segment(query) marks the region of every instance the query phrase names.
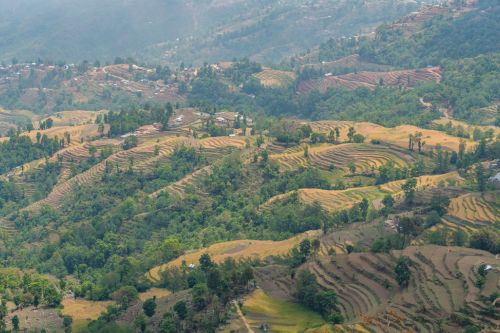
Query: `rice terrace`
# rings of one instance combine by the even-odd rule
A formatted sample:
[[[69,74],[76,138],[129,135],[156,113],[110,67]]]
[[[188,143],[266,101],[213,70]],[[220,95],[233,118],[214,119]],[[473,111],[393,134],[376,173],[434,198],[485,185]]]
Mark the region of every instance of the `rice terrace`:
[[[5,37],[0,49],[0,332],[74,333],[339,333],[500,333],[500,19],[500,3],[495,0],[336,0],[259,1],[255,0],[173,1],[53,1],[4,0],[0,14],[0,35]]]

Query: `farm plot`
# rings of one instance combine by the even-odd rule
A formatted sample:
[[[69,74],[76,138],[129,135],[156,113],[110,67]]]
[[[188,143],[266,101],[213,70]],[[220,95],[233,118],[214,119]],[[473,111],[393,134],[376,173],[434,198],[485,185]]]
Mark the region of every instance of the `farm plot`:
[[[360,324],[361,328],[377,332],[399,332],[406,331],[435,332],[437,327],[437,319],[447,316],[467,305],[473,309],[470,318],[474,323],[487,322],[498,328],[499,320],[486,316],[481,310],[486,306],[481,300],[482,291],[475,286],[478,267],[482,263],[496,264],[496,258],[487,252],[456,247],[422,246],[413,246],[401,251],[394,251],[390,254],[355,253],[330,257],[321,257],[300,267],[316,275],[318,282],[322,288],[336,291],[339,304],[339,309],[350,324]],[[397,258],[402,255],[407,256],[411,259],[411,276],[408,288],[400,289],[394,278],[394,269]],[[499,276],[495,274],[487,275],[488,284],[498,287]]]
[[[327,170],[333,167],[346,169],[351,162],[356,166],[356,172],[361,173],[368,172],[390,162],[394,163],[395,166],[400,167],[408,166],[414,159],[411,155],[385,146],[366,144],[342,144],[340,145],[325,145],[310,147],[308,153],[308,157],[304,157],[304,152],[299,151],[291,153],[284,152],[280,154],[272,155],[269,158],[279,163],[281,168],[285,170],[292,170],[308,164]]]
[[[335,76],[328,76],[318,79],[302,81],[299,85],[298,92],[302,94],[307,93],[314,89],[324,92],[330,88],[336,88],[343,87],[349,89],[354,89],[362,87],[373,89],[380,85],[389,86],[394,86],[413,87],[422,82],[432,81],[439,82],[441,78],[441,71],[439,67],[432,67],[419,69],[383,72],[375,72],[363,71]]]
[[[88,170],[54,187],[51,193],[44,199],[34,203],[26,208],[26,210],[35,211],[45,205],[56,207],[60,205],[63,198],[72,191],[74,187],[90,183],[98,179],[104,172],[107,166],[110,167],[125,169],[131,166],[135,170],[139,170],[146,171],[153,167],[161,158],[165,158],[172,153],[176,146],[185,143],[189,143],[188,139],[180,137],[167,137],[162,141],[158,142],[149,142],[129,150],[117,152],[105,160],[97,164]],[[158,147],[159,153],[155,155],[155,147]]]
[[[424,150],[428,150],[436,147],[439,143],[445,149],[458,151],[459,145],[462,138],[452,136],[440,131],[425,129],[410,125],[402,125],[392,128],[387,128],[376,124],[364,122],[327,121],[326,121],[308,123],[314,131],[326,133],[339,127],[342,140],[347,140],[347,134],[348,128],[352,126],[359,133],[365,136],[367,141],[376,140],[396,145],[403,148],[407,148],[409,134],[413,135],[418,132],[422,132],[423,141],[425,141]],[[470,140],[466,140],[468,150],[473,148],[478,144]]]
[[[67,297],[63,299],[62,303],[63,307],[62,312],[63,315],[71,316],[73,319],[73,327],[75,331],[79,331],[85,328],[88,323],[92,320],[96,319],[104,312],[105,312],[108,306],[114,304],[114,302],[108,301],[90,301],[83,299],[76,299]]]
[[[311,204],[318,201],[325,209],[331,212],[350,208],[364,199],[366,199],[372,202],[377,199],[381,199],[384,195],[389,194],[393,195],[397,199],[402,198],[403,192],[401,187],[407,180],[399,180],[376,186],[370,186],[340,190],[304,189],[298,189],[299,197],[304,203]],[[447,174],[439,175],[417,177],[417,191],[420,191],[441,186],[445,187],[451,183],[456,184],[463,181],[456,171]],[[261,209],[267,209],[274,203],[290,196],[292,192],[288,192],[274,197],[270,199],[259,208]]]
[[[471,222],[485,222],[494,223],[499,221],[499,213],[498,206],[500,198],[498,192],[482,194],[480,193],[469,193],[456,198],[452,199],[448,208],[448,214],[454,217]]]
[[[271,332],[303,332],[307,329],[323,326],[326,323],[320,315],[307,309],[300,305],[284,301],[268,296],[262,290],[256,289],[245,301],[243,307],[243,311],[252,329],[258,332],[262,323],[268,323]]]
[[[150,193],[150,197],[155,198],[159,196],[163,192],[167,192],[178,197],[183,197],[187,188],[191,186],[195,186],[202,177],[211,173],[212,166],[207,166],[200,169],[193,172],[193,173],[189,174],[180,180],[161,189],[151,194]]]
[[[310,231],[287,240],[279,241],[240,240],[218,243],[205,248],[188,253],[168,263],[152,268],[147,274],[153,281],[159,281],[161,271],[171,267],[179,267],[184,260],[188,264],[198,264],[199,259],[202,254],[207,253],[211,256],[214,261],[219,263],[230,257],[236,260],[241,260],[255,258],[264,259],[271,256],[276,256],[288,254],[291,249],[300,243],[304,239],[318,236],[318,232],[314,231]]]
[[[288,86],[292,84],[296,77],[295,73],[290,71],[275,70],[268,68],[264,68],[261,72],[254,74],[253,76],[258,79],[263,86],[268,87],[281,87]]]
[[[69,133],[71,140],[71,145],[75,145],[79,143],[84,140],[87,141],[94,139],[100,136],[97,124],[84,124],[86,125],[53,127],[49,129],[43,130],[36,130],[29,132],[31,133],[25,132],[21,135],[29,136],[34,143],[38,132],[42,135],[46,135],[50,138],[58,137],[60,139],[64,138],[64,133]],[[104,132],[102,133],[106,134],[109,130],[109,125],[105,125]],[[0,142],[8,140],[5,136],[4,138],[0,138]]]
[[[87,124],[91,124],[95,123],[97,116],[105,114],[105,111],[88,111],[77,110],[73,111],[63,111],[52,114],[48,117],[44,118],[40,120],[45,120],[51,118],[53,121],[54,126],[58,127],[65,126],[74,126]]]

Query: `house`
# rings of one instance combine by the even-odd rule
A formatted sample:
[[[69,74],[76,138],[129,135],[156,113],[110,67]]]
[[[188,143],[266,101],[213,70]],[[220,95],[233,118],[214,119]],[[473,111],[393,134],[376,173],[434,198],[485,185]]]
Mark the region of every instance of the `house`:
[[[494,176],[489,178],[489,180],[497,189],[500,188],[500,172],[499,172]]]

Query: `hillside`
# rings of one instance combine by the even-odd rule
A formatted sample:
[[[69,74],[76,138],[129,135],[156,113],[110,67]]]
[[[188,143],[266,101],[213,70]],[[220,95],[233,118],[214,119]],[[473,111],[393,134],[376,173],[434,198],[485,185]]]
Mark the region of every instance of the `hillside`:
[[[223,332],[349,333],[423,332],[466,333],[497,332],[500,328],[500,84],[500,55],[495,18],[500,6],[493,0],[447,1],[365,0],[310,1],[240,0],[153,1],[143,4],[133,0],[77,3],[67,0],[51,0],[41,3],[7,0],[8,10],[0,12],[1,53],[9,56],[49,51],[66,59],[29,59],[0,64],[0,331],[103,333],[190,333]],[[102,61],[72,61],[99,53]],[[126,58],[122,52],[137,55],[137,59]]]
[[[137,0],[125,1],[109,0],[103,3],[94,0],[83,3],[55,0],[36,3],[26,0],[19,1],[9,0],[3,3],[4,9],[0,15],[0,34],[4,37],[0,43],[0,60],[9,61],[14,58],[24,61],[32,61],[40,58],[73,62],[88,60],[112,61],[117,56],[132,56],[144,60],[163,61],[177,65],[182,62],[200,65],[205,61],[214,62],[247,56],[266,62],[279,62],[282,58],[303,51],[324,41],[331,35],[340,36],[370,29],[381,23],[393,20],[415,9],[416,5],[411,1],[372,0],[361,3],[317,1],[311,2],[299,0],[289,2],[249,0],[227,1],[149,1],[145,4]],[[68,28],[59,30],[60,25]]]

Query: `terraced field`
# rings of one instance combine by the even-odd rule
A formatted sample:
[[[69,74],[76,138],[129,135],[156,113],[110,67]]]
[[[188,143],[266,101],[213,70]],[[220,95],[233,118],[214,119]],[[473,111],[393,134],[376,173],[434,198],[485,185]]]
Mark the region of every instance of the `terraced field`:
[[[243,311],[250,326],[255,332],[259,332],[261,323],[268,323],[272,332],[303,332],[307,329],[318,327],[325,325],[325,321],[320,315],[305,308],[297,304],[280,300],[269,296],[261,290],[257,289],[244,301]]]
[[[167,192],[172,195],[179,197],[183,197],[185,193],[186,188],[189,186],[193,186],[197,184],[201,177],[205,176],[211,172],[212,166],[207,166],[200,169],[186,176],[180,180],[170,185],[151,194],[150,193],[150,197],[155,198],[159,196],[163,192]]]
[[[366,141],[377,140],[399,146],[403,148],[408,148],[408,135],[420,132],[423,134],[423,139],[426,143],[424,150],[434,148],[438,143],[445,149],[458,151],[459,145],[462,138],[455,137],[439,131],[425,129],[410,125],[403,125],[392,128],[387,128],[376,124],[364,122],[328,121],[309,122],[313,130],[319,132],[328,133],[338,127],[341,132],[341,140],[347,140],[347,132],[349,127],[354,127],[356,131],[366,137]],[[467,148],[472,149],[477,143],[467,139]]]
[[[325,92],[330,88],[337,88],[341,87],[353,90],[357,88],[364,87],[371,89],[375,89],[382,81],[384,86],[392,86],[413,87],[418,84],[423,82],[432,81],[439,82],[441,78],[441,71],[439,67],[431,67],[412,70],[406,70],[383,72],[373,72],[363,71],[335,76],[328,76],[318,79],[302,81],[299,85],[298,92],[302,94],[306,94],[311,91],[316,89],[321,92]]]
[[[318,201],[327,211],[335,211],[350,208],[365,198],[372,202],[373,205],[377,206],[377,201],[387,194],[391,194],[397,199],[402,198],[403,192],[401,187],[407,180],[398,180],[378,186],[371,186],[338,190],[304,189],[298,190],[299,198],[305,203],[311,204]],[[446,186],[451,183],[459,183],[463,181],[456,171],[442,175],[422,176],[417,178],[417,191],[433,188],[440,186]],[[275,202],[283,199],[291,195],[291,192],[285,194],[279,195],[272,198],[262,205],[259,209],[267,209]]]
[[[476,222],[481,222],[492,223],[500,221],[499,219],[500,213],[498,208],[500,201],[500,193],[496,192],[483,194],[479,193],[469,193],[456,198],[452,199],[448,208],[448,214],[456,218],[475,223]]]
[[[475,285],[479,265],[483,263],[498,265],[497,259],[490,253],[476,250],[452,247],[427,246],[419,247],[412,246],[402,251],[395,251],[390,254],[356,253],[319,258],[304,265],[301,269],[306,269],[316,275],[319,284],[325,289],[334,290],[337,294],[340,310],[349,324],[357,324],[369,332],[401,332],[406,331],[433,332],[437,331],[436,320],[449,316],[452,312],[460,310],[465,304],[472,309],[471,321],[478,323],[485,322],[499,328],[500,320],[480,314],[487,305],[481,301],[480,295],[488,295],[497,290],[500,284],[499,274],[487,274],[488,290],[480,290]],[[393,272],[396,260],[401,255],[408,256],[412,262],[410,285],[405,289],[400,289],[394,279]]]
[[[14,224],[10,221],[4,218],[0,218],[0,239],[4,239],[9,238],[15,233],[16,229]]]
[[[494,136],[497,137],[500,133],[500,127],[496,126],[489,126],[471,125],[463,121],[455,120],[456,119],[443,118],[439,118],[441,119],[434,120],[433,123],[441,125],[446,125],[450,122],[454,127],[461,126],[466,130],[466,132],[472,135],[474,130],[476,128],[482,131],[493,130]]]
[[[253,76],[258,79],[263,86],[268,87],[283,87],[288,86],[292,84],[296,77],[295,73],[290,71],[275,70],[269,68],[265,68],[260,72],[253,75]]]
[[[53,121],[54,126],[58,127],[63,126],[73,126],[87,124],[91,124],[95,123],[96,117],[105,113],[105,112],[88,111],[78,110],[72,111],[63,111],[52,114],[50,116]],[[45,120],[49,117],[47,117],[40,120]]]
[[[32,211],[37,210],[44,205],[47,205],[56,207],[60,205],[61,201],[67,194],[71,192],[74,187],[87,184],[98,179],[104,172],[108,164],[115,168],[119,168],[123,169],[128,168],[131,163],[134,170],[150,170],[154,164],[161,159],[166,157],[172,153],[175,147],[183,143],[189,143],[188,138],[178,137],[167,137],[159,142],[149,142],[129,150],[118,152],[84,172],[79,174],[72,178],[54,187],[51,193],[44,199],[34,203],[25,209]],[[157,145],[159,148],[159,154],[155,156],[154,151]]]
[[[271,155],[270,159],[276,161],[283,170],[292,170],[309,164],[327,170],[332,167],[347,169],[349,163],[353,162],[355,164],[357,173],[363,173],[368,172],[392,161],[396,167],[405,167],[412,163],[415,159],[408,153],[401,150],[392,149],[386,146],[366,144],[342,144],[340,145],[322,145],[310,147],[308,157],[305,157],[303,151],[290,152],[284,151],[283,153]]]
[[[203,249],[188,253],[168,263],[152,268],[148,273],[148,277],[155,281],[159,281],[161,271],[171,267],[179,267],[184,260],[188,264],[198,264],[199,259],[202,254],[207,253],[211,255],[212,259],[216,262],[223,262],[226,258],[230,257],[236,260],[241,260],[255,258],[265,259],[265,257],[283,255],[288,254],[291,249],[297,245],[305,238],[318,237],[318,232],[314,231],[310,231],[287,240],[280,241],[239,240],[220,243],[215,244]]]
[[[95,138],[99,137],[98,126],[97,124],[84,124],[86,125],[71,126],[67,126],[53,127],[49,129],[43,130],[36,130],[29,133],[26,132],[22,134],[28,136],[35,142],[37,133],[39,133],[42,135],[46,135],[51,138],[55,138],[56,136],[60,139],[64,138],[64,133],[68,132],[71,137],[71,144],[74,145],[79,143],[83,140],[87,141]],[[104,135],[109,131],[109,125],[106,124],[105,126]],[[3,141],[8,140],[8,137],[0,138],[0,142]]]

